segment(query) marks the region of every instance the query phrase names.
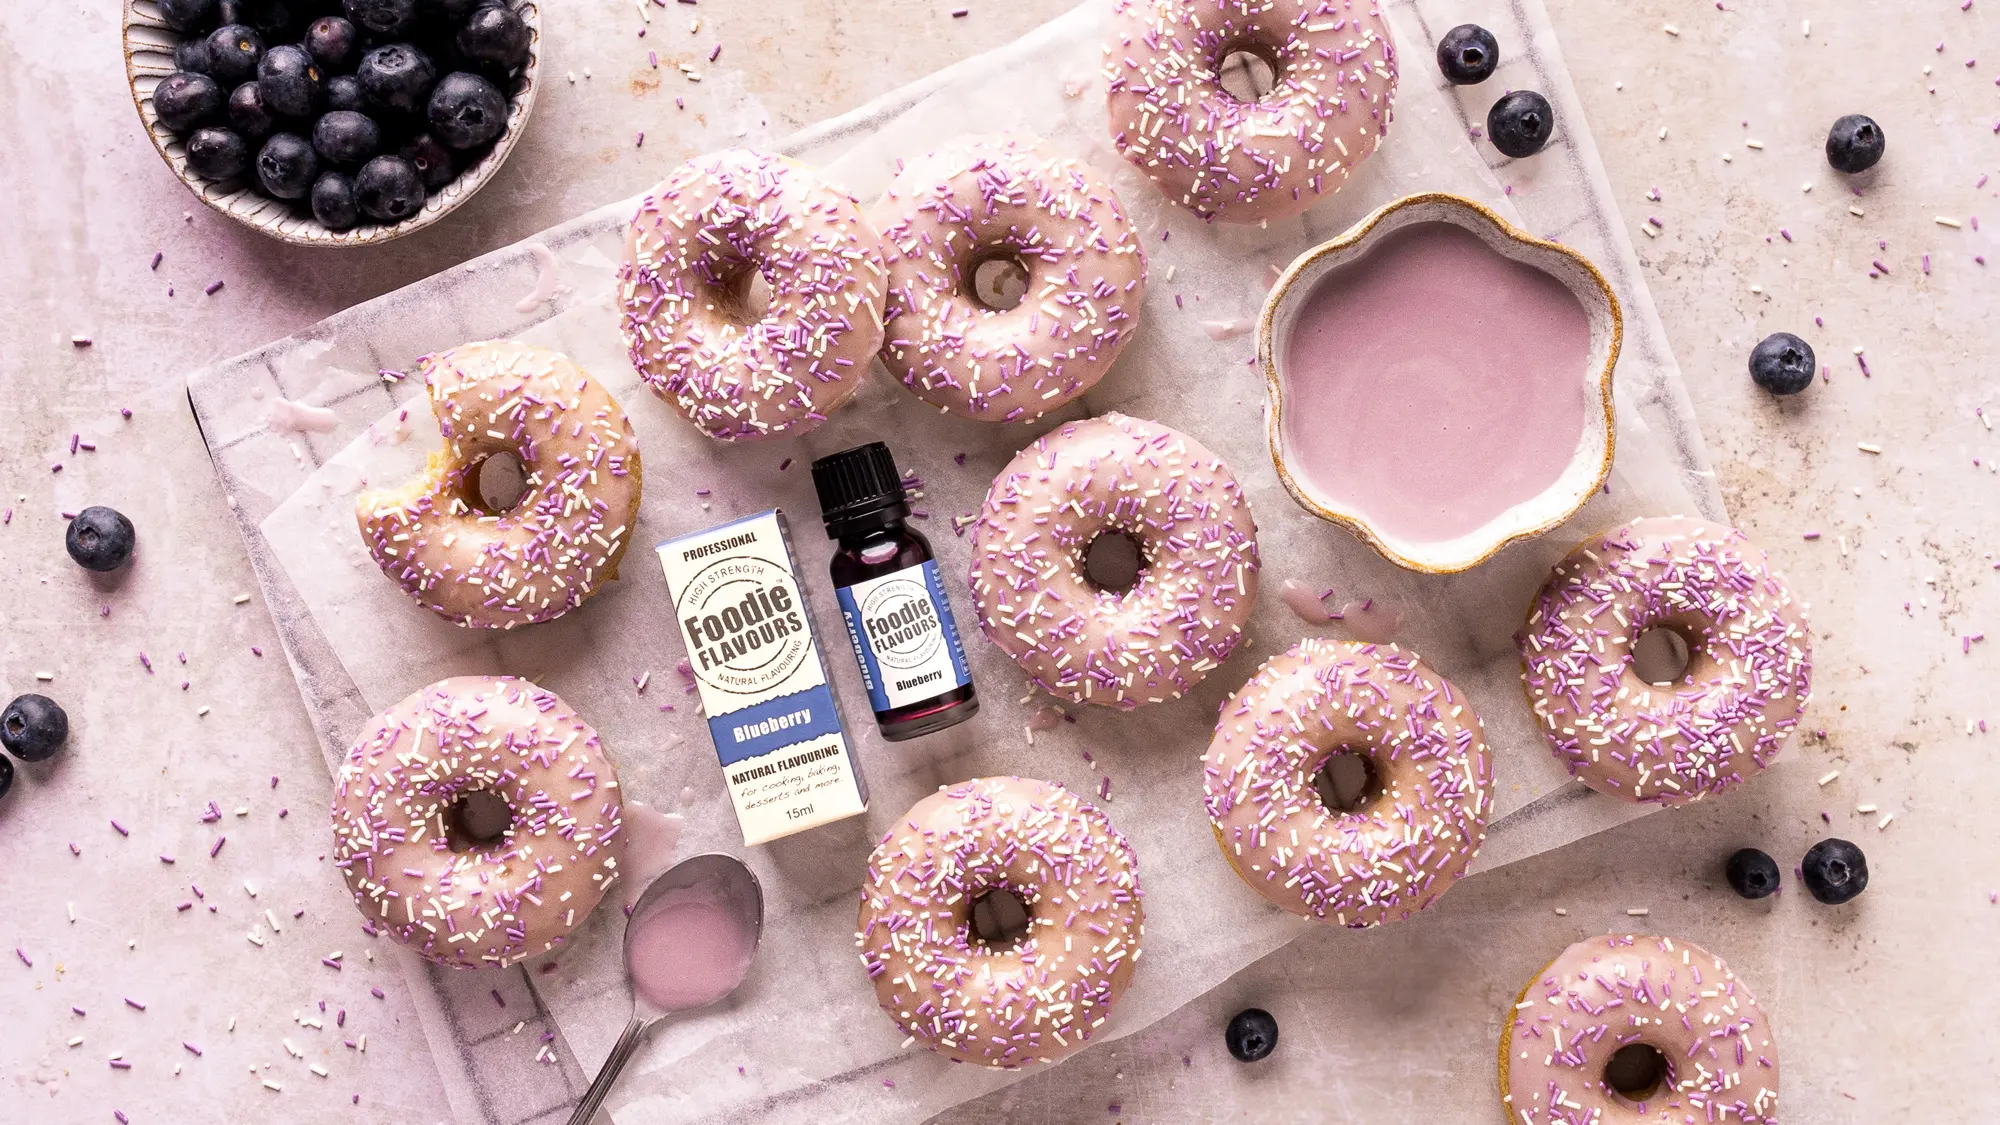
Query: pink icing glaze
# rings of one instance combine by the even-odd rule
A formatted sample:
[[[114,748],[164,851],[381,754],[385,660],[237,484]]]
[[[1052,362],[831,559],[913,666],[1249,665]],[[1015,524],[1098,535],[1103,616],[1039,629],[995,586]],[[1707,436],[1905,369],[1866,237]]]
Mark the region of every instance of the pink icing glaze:
[[[1281,366],[1288,468],[1313,491],[1365,517],[1385,534],[1408,541],[1443,542],[1471,533],[1555,483],[1570,463],[1584,434],[1588,406],[1583,379],[1591,347],[1590,325],[1580,301],[1552,275],[1500,255],[1470,232],[1450,223],[1425,221],[1385,235],[1363,256],[1318,280],[1292,325]]]
[[[642,999],[665,1011],[682,1011],[706,1006],[724,998],[743,980],[757,945],[755,930],[729,908],[721,889],[710,883],[672,889],[630,921],[627,942],[632,984]]]

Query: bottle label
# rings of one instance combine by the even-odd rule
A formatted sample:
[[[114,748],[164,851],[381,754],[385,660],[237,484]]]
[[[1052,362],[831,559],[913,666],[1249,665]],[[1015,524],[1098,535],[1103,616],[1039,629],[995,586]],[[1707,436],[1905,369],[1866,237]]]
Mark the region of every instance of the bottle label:
[[[933,698],[970,683],[969,669],[954,620],[934,560],[838,589],[837,596],[873,708],[878,714]]]

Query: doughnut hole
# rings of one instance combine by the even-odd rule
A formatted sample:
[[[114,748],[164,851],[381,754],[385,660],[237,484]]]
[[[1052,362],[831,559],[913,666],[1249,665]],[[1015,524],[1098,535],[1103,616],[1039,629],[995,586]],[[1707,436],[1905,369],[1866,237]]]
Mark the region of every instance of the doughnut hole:
[[[973,944],[990,952],[1000,953],[1018,949],[1027,939],[1032,923],[1032,917],[1023,899],[1009,888],[997,887],[983,890],[970,897],[969,928]]]
[[[1122,530],[1108,529],[1099,533],[1085,549],[1082,568],[1085,579],[1100,592],[1123,594],[1137,585],[1147,567],[1143,546],[1137,538]]]
[[[1663,621],[1643,628],[1632,639],[1630,656],[1633,671],[1641,680],[1656,687],[1668,687],[1690,682],[1695,678],[1697,659],[1705,639],[1699,628],[1681,621]]]
[[[1218,55],[1215,66],[1217,82],[1223,91],[1238,102],[1253,103],[1261,100],[1276,88],[1283,71],[1278,52],[1268,44],[1256,39],[1238,39],[1226,45]]]
[[[704,304],[719,321],[739,327],[747,327],[763,320],[769,311],[773,294],[769,281],[755,261],[730,251],[698,264],[695,270]]]
[[[502,516],[516,508],[528,490],[528,471],[521,456],[514,450],[500,450],[481,457],[470,466],[464,476],[463,499],[468,506],[488,516]]]
[[[451,852],[460,853],[494,846],[503,839],[512,823],[512,810],[507,801],[497,793],[486,789],[474,789],[461,794],[442,810],[446,840]]]
[[[1628,1102],[1642,1102],[1673,1088],[1672,1064],[1660,1050],[1646,1043],[1635,1042],[1624,1045],[1611,1055],[1604,1066],[1603,1080],[1607,1089]]]
[[[976,252],[971,257],[964,272],[964,289],[970,300],[982,308],[995,312],[1004,312],[1019,307],[1026,298],[1030,286],[1031,272],[1028,266],[1012,249],[1005,247],[989,247]]]
[[[1366,811],[1382,795],[1384,786],[1370,756],[1366,753],[1342,746],[1330,753],[1312,775],[1313,788],[1327,809],[1338,816]]]

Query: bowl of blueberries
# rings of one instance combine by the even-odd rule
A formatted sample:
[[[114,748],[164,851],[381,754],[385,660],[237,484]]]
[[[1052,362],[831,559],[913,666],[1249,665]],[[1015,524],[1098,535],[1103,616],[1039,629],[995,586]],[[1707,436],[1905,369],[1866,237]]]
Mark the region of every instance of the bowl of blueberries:
[[[128,76],[142,122],[164,159],[206,205],[271,237],[302,245],[349,246],[382,242],[428,226],[461,204],[493,177],[521,134],[535,97],[540,15],[535,0],[124,0],[124,37]]]

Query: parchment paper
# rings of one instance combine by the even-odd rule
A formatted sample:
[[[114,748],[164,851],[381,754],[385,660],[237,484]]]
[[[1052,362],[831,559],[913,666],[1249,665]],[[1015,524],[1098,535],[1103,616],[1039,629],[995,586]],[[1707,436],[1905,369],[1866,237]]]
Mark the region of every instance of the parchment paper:
[[[1108,813],[1138,847],[1150,921],[1139,975],[1105,1034],[1131,1033],[1299,934],[1304,924],[1265,906],[1221,862],[1200,811],[1197,769],[1217,705],[1266,658],[1312,630],[1275,596],[1285,578],[1337,591],[1330,604],[1372,598],[1408,619],[1396,635],[1455,681],[1480,709],[1498,758],[1498,812],[1481,868],[1533,855],[1640,813],[1567,784],[1530,721],[1509,636],[1549,564],[1576,539],[1639,512],[1719,511],[1686,403],[1560,65],[1532,50],[1494,81],[1545,89],[1566,125],[1548,152],[1495,174],[1467,137],[1463,106],[1436,84],[1420,5],[1392,7],[1407,59],[1391,137],[1346,190],[1301,219],[1260,228],[1208,227],[1168,204],[1112,151],[1104,125],[1095,4],[786,145],[868,201],[904,158],[963,132],[1015,127],[1038,133],[1109,175],[1144,233],[1152,274],[1141,333],[1103,384],[1064,414],[1032,426],[993,427],[931,413],[880,373],[854,403],[804,440],[729,448],[707,441],[642,388],[624,356],[609,295],[628,202],[545,234],[551,253],[503,252],[353,311],[260,357],[278,392],[330,407],[330,430],[231,442],[235,472],[305,480],[262,519],[257,531],[296,607],[328,651],[288,648],[310,701],[330,664],[352,681],[338,708],[317,709],[331,750],[353,733],[336,729],[443,675],[490,671],[527,675],[563,695],[604,732],[631,795],[685,814],[682,851],[742,850],[706,732],[674,666],[683,655],[650,554],[634,551],[621,581],[566,620],[493,638],[432,619],[382,577],[362,551],[351,513],[354,491],[413,474],[437,439],[418,387],[390,386],[402,404],[383,415],[375,370],[478,335],[509,333],[565,351],[609,384],[634,419],[648,467],[640,546],[774,505],[789,511],[816,625],[875,794],[870,815],[751,852],[769,903],[763,952],[748,984],[729,1005],[662,1028],[610,1103],[620,1123],[696,1120],[917,1120],[1010,1080],[901,1048],[851,952],[854,899],[863,857],[889,820],[934,786],[981,773],[1021,773],[1060,781],[1093,798],[1109,778]],[[1212,324],[1253,317],[1276,265],[1400,194],[1435,188],[1476,197],[1595,257],[1627,305],[1627,348],[1619,369],[1619,452],[1611,487],[1566,528],[1453,579],[1408,575],[1291,503],[1267,459],[1253,335],[1220,338]],[[1122,715],[1092,709],[1029,742],[1026,717],[1047,702],[970,624],[967,547],[950,518],[974,511],[991,478],[1020,445],[1062,418],[1112,409],[1152,418],[1194,433],[1232,465],[1259,518],[1265,590],[1247,645],[1187,699]],[[973,723],[892,747],[875,735],[823,576],[828,554],[806,470],[810,458],[880,437],[926,482],[921,507],[963,624],[985,709]],[[594,1069],[624,1020],[616,911],[594,916],[553,971],[524,974],[575,1059],[562,1072]],[[271,408],[217,376],[192,388],[203,421],[242,434]],[[508,310],[552,258],[561,276],[554,314]],[[1514,6],[1512,42],[1543,44],[1540,11]],[[521,1121],[504,1100],[480,1096],[470,1119]],[[451,979],[445,993],[483,994],[488,984]]]

